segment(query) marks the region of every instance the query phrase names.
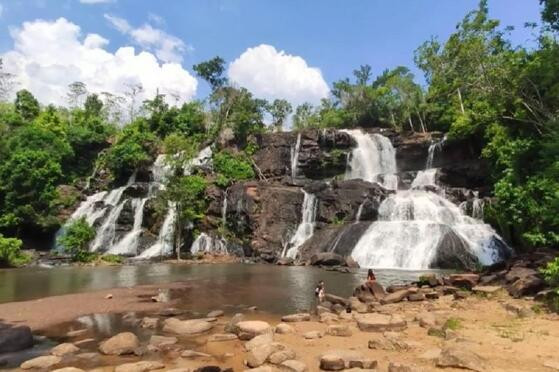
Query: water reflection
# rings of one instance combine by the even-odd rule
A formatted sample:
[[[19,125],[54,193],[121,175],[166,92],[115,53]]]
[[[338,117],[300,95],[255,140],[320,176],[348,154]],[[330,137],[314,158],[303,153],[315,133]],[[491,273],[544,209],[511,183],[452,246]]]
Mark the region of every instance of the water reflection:
[[[175,282],[185,282],[189,284],[185,289],[175,292],[174,296],[184,305],[194,309],[218,308],[227,305],[256,305],[262,310],[280,313],[308,309],[312,301],[314,285],[320,280],[325,280],[327,292],[346,297],[351,295],[353,289],[365,279],[367,273],[362,269],[350,274],[328,271],[312,267],[284,267],[269,265],[229,264],[201,265],[176,265],[161,263],[148,265],[100,267],[27,268],[14,270],[0,270],[0,303],[27,300],[50,296],[120,287]],[[377,278],[384,285],[396,284],[417,279],[422,272],[417,271],[377,270]]]

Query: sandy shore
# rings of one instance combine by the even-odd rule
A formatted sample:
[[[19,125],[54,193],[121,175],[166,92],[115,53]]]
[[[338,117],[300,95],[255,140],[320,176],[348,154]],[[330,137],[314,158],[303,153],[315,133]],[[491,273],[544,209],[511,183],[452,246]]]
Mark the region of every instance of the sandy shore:
[[[449,295],[436,300],[419,302],[406,302],[382,306],[378,311],[382,314],[396,314],[404,319],[408,325],[404,330],[397,332],[396,337],[406,345],[405,349],[395,350],[380,348],[369,348],[369,341],[375,339],[385,343],[390,336],[381,332],[363,332],[358,327],[353,314],[343,316],[331,323],[321,322],[316,316],[310,321],[290,323],[295,332],[287,334],[274,334],[275,341],[285,345],[296,353],[296,358],[307,366],[309,371],[319,371],[320,355],[333,350],[343,350],[360,353],[363,357],[378,361],[377,371],[386,371],[390,362],[401,363],[415,366],[417,371],[442,371],[436,364],[436,357],[444,348],[453,347],[466,350],[479,356],[482,361],[483,371],[553,371],[549,366],[559,363],[557,348],[559,344],[559,319],[556,314],[548,314],[532,301],[512,299],[504,293],[496,297],[486,298],[474,295],[462,300],[455,300]],[[182,290],[188,285],[184,283],[175,283],[164,286],[143,286],[53,297],[32,301],[4,304],[0,305],[0,317],[8,322],[29,324],[34,330],[42,330],[74,319],[82,315],[97,313],[119,313],[135,311],[154,316],[163,307],[170,307],[172,303],[152,303],[150,297],[163,287],[175,290]],[[197,336],[180,336],[177,344],[167,349],[138,356],[109,357],[97,354],[97,341],[81,346],[78,341],[92,336],[87,334],[67,339],[78,344],[82,353],[96,353],[94,358],[85,360],[77,357],[64,358],[56,367],[77,366],[85,370],[112,371],[115,365],[143,360],[154,360],[164,363],[166,370],[214,365],[231,368],[235,371],[243,371],[247,353],[243,341],[212,342],[209,338],[216,333],[222,333],[234,310],[226,310],[226,315],[215,322],[211,331]],[[455,326],[452,337],[430,334],[428,327],[421,326],[416,319],[417,315],[426,312],[434,314],[437,319],[443,321],[452,319]],[[257,311],[244,311],[246,319],[266,321],[273,327],[282,321],[279,316]],[[352,333],[350,337],[327,336],[327,329],[332,324],[346,325]],[[180,357],[184,349],[192,349],[210,356],[194,359]],[[318,330],[323,337],[315,339],[305,339],[305,333]],[[153,334],[170,336],[160,330],[149,330]],[[104,298],[109,292],[114,296],[111,300]],[[443,371],[462,371],[459,369],[447,368]]]

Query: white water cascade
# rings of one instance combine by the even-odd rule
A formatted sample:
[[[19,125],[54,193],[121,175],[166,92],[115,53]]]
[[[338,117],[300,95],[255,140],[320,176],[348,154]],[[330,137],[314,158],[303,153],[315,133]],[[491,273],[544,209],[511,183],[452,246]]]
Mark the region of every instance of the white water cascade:
[[[436,151],[441,151],[442,147],[446,141],[447,138],[446,135],[440,140],[435,142],[432,142],[428,149],[428,155],[426,163],[426,169],[430,169],[433,168],[433,163]]]
[[[191,247],[191,254],[205,253],[226,254],[228,253],[226,244],[223,239],[213,238],[205,233],[201,233],[196,239],[193,243]]]
[[[176,210],[174,205],[169,205],[168,211],[162,226],[160,230],[157,242],[147,249],[140,254],[137,258],[142,259],[147,259],[155,257],[172,255],[173,250],[174,234],[175,230]]]
[[[353,150],[348,160],[348,166],[346,172],[345,179],[362,179],[369,182],[376,182],[388,189],[395,190],[398,186],[397,168],[396,164],[395,151],[389,139],[379,134],[368,134],[360,130],[342,130],[355,139],[357,145]]]
[[[419,172],[412,184],[412,190],[398,190],[382,202],[379,208],[379,220],[372,223],[362,236],[352,251],[352,257],[363,267],[410,269],[428,269],[436,256],[438,250],[448,236],[456,236],[471,253],[476,256],[481,264],[490,265],[499,259],[499,246],[507,246],[490,226],[477,219],[465,215],[461,209],[437,193],[416,189],[428,185],[436,185],[436,169],[428,169]],[[361,174],[379,176],[379,164],[390,164],[384,168],[395,172],[395,153],[389,140],[382,141],[384,147],[377,147],[378,154],[370,154],[374,150],[368,142],[353,134],[357,141],[359,147],[353,151],[351,171],[358,169]],[[393,156],[392,161],[382,157]],[[427,164],[432,164],[434,159],[430,159]]]
[[[108,250],[108,253],[119,255],[138,255],[138,245],[140,236],[143,231],[142,227],[144,208],[146,202],[149,198],[136,198],[132,200],[132,205],[134,209],[134,221],[132,230],[128,233],[115,245]]]
[[[227,226],[227,216],[228,200],[227,202],[228,194],[228,190],[226,189],[224,193],[223,201],[222,206],[222,223],[224,227]]]
[[[286,256],[294,259],[297,257],[299,249],[306,241],[312,237],[314,231],[317,207],[317,200],[316,196],[303,190],[304,198],[302,208],[302,220],[293,236],[290,240],[289,244],[290,248],[285,253]]]
[[[298,133],[296,143],[294,148],[291,148],[291,175],[293,181],[297,176],[298,166],[298,161],[301,143],[301,133]]]

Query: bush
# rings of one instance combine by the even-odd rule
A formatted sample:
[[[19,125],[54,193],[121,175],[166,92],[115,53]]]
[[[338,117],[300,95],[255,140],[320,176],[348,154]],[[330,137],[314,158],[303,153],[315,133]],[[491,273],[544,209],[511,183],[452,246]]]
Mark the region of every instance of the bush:
[[[105,254],[100,257],[102,261],[103,261],[110,264],[121,264],[123,261],[122,257],[117,255],[111,254]]]
[[[59,238],[58,242],[64,249],[68,253],[72,256],[72,260],[78,262],[90,262],[95,259],[97,255],[88,251],[88,244],[95,236],[95,231],[84,218],[80,218],[72,223],[66,230],[63,235]]]
[[[544,278],[549,285],[555,287],[559,287],[559,256],[552,261],[548,262],[546,266],[545,267],[540,269],[540,271],[544,277]]]
[[[217,182],[218,186],[225,187],[231,182],[253,179],[255,176],[252,166],[247,156],[243,154],[234,155],[226,151],[222,151],[213,155],[213,162],[215,170],[218,175]]]
[[[22,241],[18,239],[14,238],[6,238],[0,233],[0,266],[21,266],[29,262],[31,258],[31,256],[21,251]]]

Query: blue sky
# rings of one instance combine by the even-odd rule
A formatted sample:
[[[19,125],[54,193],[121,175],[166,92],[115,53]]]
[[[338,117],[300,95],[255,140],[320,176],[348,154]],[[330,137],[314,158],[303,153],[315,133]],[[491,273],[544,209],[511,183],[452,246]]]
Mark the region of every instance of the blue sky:
[[[2,7],[0,24],[0,54],[10,52],[14,47],[13,29],[22,27],[23,22],[31,22],[41,19],[52,22],[62,17],[80,29],[80,39],[93,32],[108,41],[98,46],[113,54],[122,46],[134,46],[136,53],[144,49],[158,56],[157,45],[138,41],[136,31],[149,23],[151,31],[161,31],[166,38],[183,43],[173,49],[173,54],[161,63],[180,63],[186,72],[192,74],[192,65],[219,54],[230,63],[249,49],[265,44],[271,46],[276,50],[257,50],[245,59],[237,71],[237,80],[253,88],[262,96],[288,94],[294,82],[286,78],[291,83],[278,92],[262,84],[281,85],[282,64],[296,63],[289,73],[306,77],[313,67],[320,69],[322,79],[329,85],[334,81],[350,75],[352,70],[362,64],[372,65],[375,75],[384,69],[400,65],[413,66],[413,51],[424,41],[435,35],[445,40],[466,13],[477,6],[477,0],[319,0],[313,1],[281,0],[167,0],[163,1],[131,0],[112,0],[105,3],[85,4],[77,0],[0,0]],[[539,0],[489,0],[491,16],[500,19],[503,25],[516,26],[511,38],[515,44],[523,44],[534,38],[530,31],[523,28],[523,23],[539,21]],[[324,87],[317,76],[303,79],[304,83],[314,86],[289,97],[293,101],[304,100],[307,95],[311,101],[323,94]],[[200,81],[194,88],[183,92],[188,99],[205,96],[209,89]],[[263,73],[258,80],[250,73],[266,66],[274,66],[278,69],[273,76]],[[128,29],[118,28],[111,19],[127,20]],[[260,62],[263,53],[274,59],[274,63]],[[280,51],[285,51],[285,55],[302,59],[275,58]],[[35,87],[42,92],[52,91],[53,85]],[[193,84],[185,74],[181,81],[185,84]],[[26,63],[37,55],[29,52]],[[273,80],[279,75],[280,81]]]

